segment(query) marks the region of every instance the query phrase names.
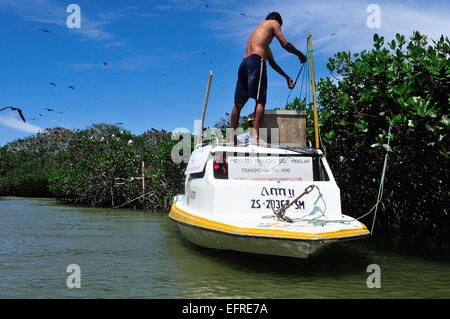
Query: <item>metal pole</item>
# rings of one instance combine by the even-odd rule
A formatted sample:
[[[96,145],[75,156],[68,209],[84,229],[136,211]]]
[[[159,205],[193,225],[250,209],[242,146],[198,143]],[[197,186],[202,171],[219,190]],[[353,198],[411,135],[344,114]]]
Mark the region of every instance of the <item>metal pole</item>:
[[[316,149],[320,149],[319,136],[319,126],[318,121],[317,100],[316,93],[315,80],[314,65],[313,56],[312,37],[312,33],[308,33],[309,50],[310,60],[311,80],[313,99],[314,111],[314,121],[315,141],[315,145]]]
[[[213,72],[209,70],[209,74],[206,92],[204,100],[204,104],[203,107],[201,125],[199,133],[198,131],[197,143],[195,144],[200,145],[202,144],[202,140],[203,130],[205,119],[209,97],[212,80],[213,76]]]

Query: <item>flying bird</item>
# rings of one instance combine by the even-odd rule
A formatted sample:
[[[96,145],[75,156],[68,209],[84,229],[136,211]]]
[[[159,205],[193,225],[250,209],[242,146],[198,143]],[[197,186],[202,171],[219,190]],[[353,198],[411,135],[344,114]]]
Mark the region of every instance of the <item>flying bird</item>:
[[[47,29],[41,29],[41,32],[46,33],[51,33],[51,31]]]
[[[241,12],[240,15],[245,16],[247,16],[245,13]]]
[[[103,62],[103,64],[105,67],[109,64],[107,62]]]
[[[49,84],[55,87],[56,87],[56,83],[54,82],[49,82]]]
[[[74,90],[75,90],[75,87],[70,85],[68,85],[67,88]]]
[[[115,123],[115,125],[123,125],[125,123],[118,122],[120,123]]]
[[[331,33],[330,36],[336,36],[336,33]]]
[[[161,76],[166,77],[169,75],[165,73],[162,73]]]
[[[12,111],[16,111],[19,115],[24,123],[25,121],[26,123],[26,120],[23,114],[21,109],[20,108],[12,107],[6,107],[1,109],[0,108],[0,112],[3,111],[7,109],[11,109]]]
[[[209,8],[210,6],[211,5],[207,4],[206,3],[205,8]]]
[[[46,111],[51,112],[55,112],[55,110],[50,108],[45,108]]]

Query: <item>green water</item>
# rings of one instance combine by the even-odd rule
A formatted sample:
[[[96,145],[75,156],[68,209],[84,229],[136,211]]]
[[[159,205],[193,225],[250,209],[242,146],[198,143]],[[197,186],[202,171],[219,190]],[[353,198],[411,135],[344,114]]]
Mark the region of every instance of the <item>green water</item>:
[[[450,264],[396,254],[375,249],[363,241],[338,245],[323,256],[309,260],[303,260],[216,251],[196,247],[183,239],[177,229],[166,216],[133,211],[117,211],[77,208],[58,205],[52,200],[36,199],[0,198],[0,298],[225,298],[323,298],[389,298],[422,297],[450,298]],[[68,289],[66,285],[66,267],[70,264],[78,264],[81,268],[81,289]],[[378,264],[381,268],[381,289],[368,289],[366,283],[367,275],[366,271],[369,264]]]

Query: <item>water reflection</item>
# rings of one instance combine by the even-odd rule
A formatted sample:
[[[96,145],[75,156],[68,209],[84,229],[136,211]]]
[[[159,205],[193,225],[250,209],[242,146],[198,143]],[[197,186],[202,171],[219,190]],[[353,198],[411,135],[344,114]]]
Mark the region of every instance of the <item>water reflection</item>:
[[[174,224],[164,215],[138,211],[116,211],[62,206],[51,200],[35,199],[2,198],[0,202],[0,297],[25,298],[37,297],[117,298],[296,298],[349,297],[353,298],[392,297],[450,297],[450,265],[414,257],[404,256],[373,248],[364,241],[351,242],[333,247],[319,256],[306,260],[212,250],[195,246],[183,238]],[[66,289],[66,266],[72,263],[78,263],[82,270],[82,288],[78,290]],[[366,287],[367,266],[373,263],[380,264],[382,271],[382,289],[372,290]]]

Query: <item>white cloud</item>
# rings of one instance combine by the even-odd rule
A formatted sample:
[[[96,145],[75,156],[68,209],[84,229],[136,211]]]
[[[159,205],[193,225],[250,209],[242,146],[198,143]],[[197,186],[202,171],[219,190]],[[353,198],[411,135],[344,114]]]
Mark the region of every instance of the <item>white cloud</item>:
[[[18,1],[4,0],[0,0],[0,9],[4,9],[17,15],[23,20],[28,21],[67,28],[66,21],[68,14],[66,11],[66,7],[54,0],[24,0]],[[102,15],[92,20],[83,9],[83,7],[81,7],[82,24],[80,29],[66,29],[69,31],[80,35],[82,38],[106,43],[107,47],[109,45],[115,46],[121,42],[116,40],[114,35],[108,31],[104,30],[104,26],[114,20],[116,16],[110,15]]]
[[[448,36],[450,28],[450,5],[443,1],[429,1],[425,2],[417,1],[358,1],[340,0],[319,2],[311,0],[300,1],[284,0],[261,0],[248,6],[243,6],[241,10],[247,13],[247,18],[230,13],[228,17],[211,21],[210,25],[219,37],[230,39],[243,43],[258,22],[263,20],[270,11],[279,11],[284,21],[283,30],[288,40],[294,43],[302,50],[306,47],[307,32],[313,33],[315,51],[330,53],[340,50],[348,50],[357,51],[371,47],[374,32],[385,36],[387,40],[393,38],[397,32],[410,36],[413,31],[418,31],[434,39],[443,34]],[[375,2],[381,7],[381,29],[369,29],[365,23],[369,15],[366,11],[368,5]]]
[[[17,118],[13,117],[5,116],[0,116],[0,125],[1,125],[21,131],[27,132],[30,133],[38,133],[44,131],[44,129],[34,125],[27,123],[25,123]]]

